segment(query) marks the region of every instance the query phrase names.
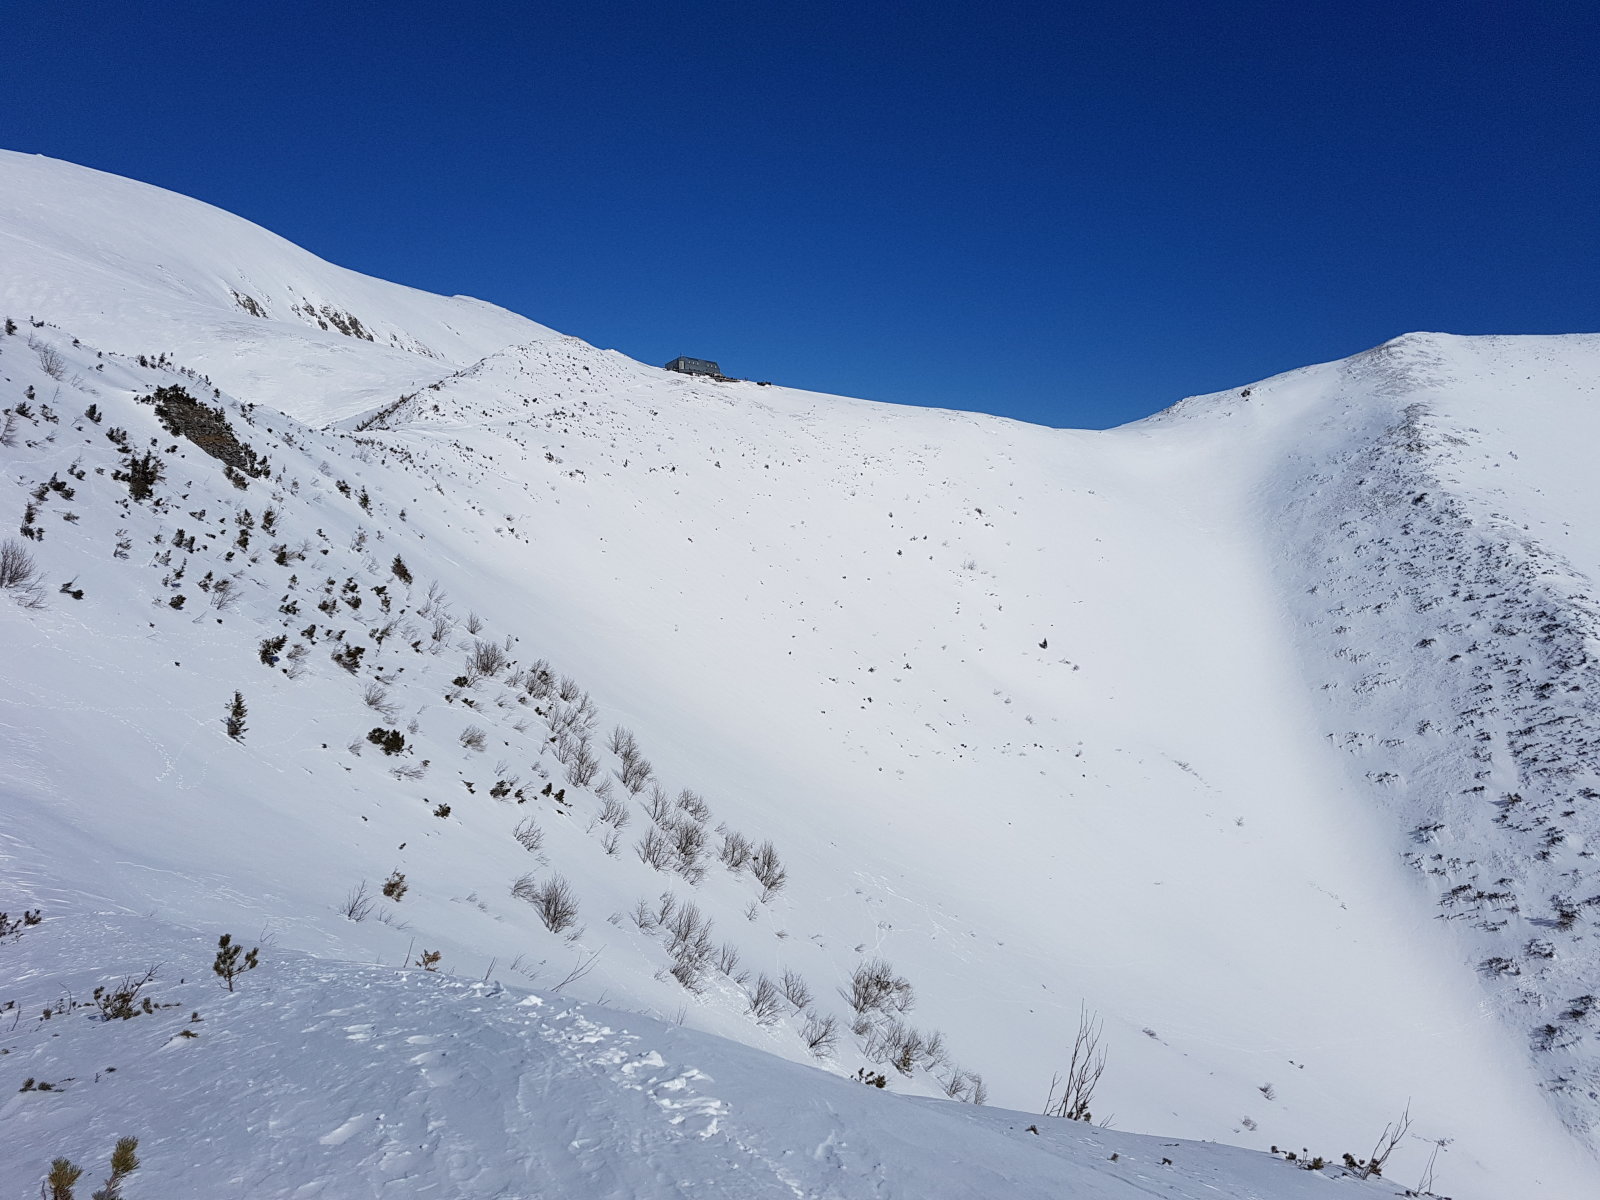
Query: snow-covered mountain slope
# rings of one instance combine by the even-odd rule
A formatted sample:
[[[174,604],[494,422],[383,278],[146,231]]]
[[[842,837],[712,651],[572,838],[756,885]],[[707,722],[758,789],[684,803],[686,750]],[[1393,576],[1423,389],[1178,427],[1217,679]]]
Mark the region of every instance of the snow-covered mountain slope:
[[[42,908],[46,921],[0,952],[30,1013],[69,981],[117,979],[175,951],[126,954],[72,931],[103,918],[156,946],[246,930],[272,939],[260,980],[309,1012],[379,978],[397,1006],[422,950],[442,952],[441,970],[654,1014],[754,1090],[763,1070],[710,1034],[840,1074],[884,1070],[894,1092],[973,1098],[1035,1111],[1068,1058],[1082,1008],[1101,1015],[1109,1058],[1092,1109],[1125,1130],[1359,1157],[1409,1100],[1415,1121],[1389,1176],[1413,1184],[1436,1148],[1438,1189],[1463,1197],[1578,1196],[1595,1187],[1591,1037],[1579,1001],[1596,967],[1586,873],[1595,714],[1584,706],[1597,556],[1593,506],[1575,457],[1593,417],[1596,339],[1410,339],[1097,434],[670,375],[489,309],[348,276],[226,215],[209,245],[182,236],[191,202],[60,163],[0,159],[0,211],[45,213],[5,227],[32,266],[0,277],[18,332],[0,338],[0,403],[14,418],[0,462],[24,549],[48,577],[43,609],[0,604],[4,909]],[[244,261],[259,303],[306,295],[358,316],[373,342],[238,308]],[[771,1088],[858,1110],[862,1088],[771,1063]],[[533,903],[558,874],[577,898],[576,922],[552,931]],[[852,977],[879,958],[908,985],[850,1000]],[[367,1171],[386,1134],[355,1128],[338,1170]],[[329,1111],[282,1127],[300,1171]],[[5,1046],[45,1072],[38,1026],[19,1024]],[[307,344],[326,349],[320,386],[294,374]],[[155,264],[174,262],[189,298],[179,310]],[[880,1151],[903,1195],[931,1192]],[[248,708],[238,739],[223,724],[235,691]],[[1461,882],[1501,897],[1438,900]],[[1546,887],[1572,897],[1572,919],[1547,906]],[[1454,443],[1472,425],[1483,463]],[[741,840],[774,848],[754,869]],[[1492,801],[1517,789],[1525,817]],[[956,1180],[943,1195],[995,1194]]]
[[[106,351],[171,359],[209,375],[230,392],[318,421],[354,411],[449,374],[510,343],[559,339],[560,335],[503,309],[466,297],[445,298],[367,277],[330,264],[243,219],[187,197],[51,159],[0,150],[0,311],[48,319]]]
[[[1542,1082],[1565,1117],[1593,1142],[1600,1122],[1600,1070],[1591,1014],[1600,977],[1594,940],[1600,876],[1593,856],[1600,843],[1600,509],[1583,457],[1600,431],[1600,338],[1429,338],[1403,339],[1340,365],[1348,395],[1388,391],[1396,400],[1354,445],[1326,404],[1318,428],[1303,429],[1310,463],[1286,473],[1273,499],[1273,520],[1288,531],[1284,578],[1300,623],[1308,679],[1319,686],[1330,740],[1348,755],[1348,774],[1410,830],[1405,860],[1424,876],[1458,951],[1475,963],[1495,1007],[1534,1051]]]

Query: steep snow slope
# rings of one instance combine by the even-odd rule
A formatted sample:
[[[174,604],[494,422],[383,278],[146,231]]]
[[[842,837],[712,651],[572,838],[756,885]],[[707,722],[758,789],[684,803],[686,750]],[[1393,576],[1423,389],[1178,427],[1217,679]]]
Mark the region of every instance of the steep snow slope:
[[[1388,394],[1391,404],[1366,407],[1367,436],[1354,445],[1324,404],[1322,427],[1303,428],[1304,460],[1285,472],[1271,499],[1273,521],[1290,531],[1285,571],[1310,678],[1320,684],[1329,739],[1347,754],[1349,774],[1410,833],[1404,859],[1423,875],[1460,954],[1477,964],[1493,1004],[1531,1046],[1544,1086],[1568,1121],[1594,1141],[1600,1114],[1595,1027],[1600,816],[1600,506],[1583,458],[1600,434],[1600,337],[1459,339],[1433,336],[1403,339],[1340,365],[1345,395]]]
[[[1417,1127],[1394,1161],[1412,1181],[1440,1138],[1440,1186],[1457,1196],[1581,1195],[1595,1168],[1559,1127],[1522,1040],[1489,1016],[1496,996],[1404,857],[1416,819],[1327,735],[1356,727],[1351,698],[1321,684],[1320,656],[1338,649],[1315,593],[1372,562],[1371,543],[1320,550],[1353,513],[1329,473],[1382,447],[1419,385],[1403,373],[1332,363],[1102,435],[672,376],[537,329],[473,325],[442,370],[390,373],[395,349],[335,334],[361,364],[290,401],[275,381],[322,332],[264,320],[233,360],[227,296],[174,332],[203,359],[154,367],[78,344],[68,318],[0,340],[4,407],[35,392],[3,461],[13,507],[43,539],[25,542],[51,578],[85,592],[34,611],[4,605],[0,717],[7,725],[8,909],[42,904],[51,918],[139,912],[180,930],[270,929],[283,953],[396,964],[434,948],[462,975],[566,988],[809,1061],[805,1034],[836,1020],[835,1070],[885,1069],[897,1091],[970,1094],[977,1071],[998,1104],[1037,1107],[1069,1049],[1082,1004],[1103,1014],[1111,1060],[1093,1108],[1129,1129],[1359,1156],[1410,1097]],[[8,305],[53,321],[52,296],[88,319],[100,261],[108,232],[32,228],[37,277],[3,282]],[[213,404],[269,465],[241,488],[138,398],[176,385]],[[853,1013],[841,992],[859,962],[881,954],[915,987],[915,1009]],[[578,894],[579,926],[553,934],[509,888],[561,873]],[[714,858],[727,830],[774,842],[788,876],[778,891]],[[1582,381],[1590,342],[1507,345],[1503,367]],[[665,795],[624,787],[609,733],[631,728]],[[357,923],[341,913],[351,889],[401,871],[410,890]],[[410,311],[370,282],[363,328],[411,329]],[[116,479],[148,447],[165,469],[147,501]],[[812,996],[767,1013],[751,998],[788,971]],[[44,926],[22,940],[39,979],[64,969]],[[327,266],[303,257],[281,294],[318,291]],[[248,730],[232,742],[220,719],[235,688],[248,700]],[[1477,378],[1471,350],[1433,339],[1459,379]],[[1581,489],[1552,502],[1518,493],[1543,520],[1583,503]],[[703,957],[681,916],[690,902],[713,924]],[[1413,638],[1391,611],[1360,645]],[[1455,697],[1429,680],[1408,702],[1445,709]],[[1585,944],[1573,941],[1557,988],[1583,972]],[[365,739],[375,725],[404,735],[396,756]],[[1496,825],[1459,833],[1513,855]],[[159,207],[140,233],[165,259]],[[532,855],[512,835],[530,819],[544,839]],[[1566,1091],[1560,1114],[1581,1127],[1584,1096]],[[127,284],[129,328],[153,320]],[[1559,440],[1531,424],[1523,431],[1553,459]],[[317,432],[267,405],[338,423]],[[1385,709],[1362,724],[1375,737],[1400,717]],[[512,663],[466,665],[491,643]],[[95,961],[99,979],[139,964]]]

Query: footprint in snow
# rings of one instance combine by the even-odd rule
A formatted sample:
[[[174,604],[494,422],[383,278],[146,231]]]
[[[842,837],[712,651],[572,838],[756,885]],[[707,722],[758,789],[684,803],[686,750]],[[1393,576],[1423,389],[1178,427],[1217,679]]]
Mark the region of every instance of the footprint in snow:
[[[695,1069],[691,1068],[675,1078],[656,1084],[651,1091],[652,1100],[668,1115],[669,1123],[676,1126],[687,1126],[702,1139],[713,1137],[720,1129],[720,1118],[729,1111],[728,1106],[714,1097],[696,1095],[691,1090],[691,1085],[698,1082],[712,1082],[711,1078]]]
[[[658,1068],[666,1066],[665,1061],[657,1052],[652,1050],[647,1052],[634,1062],[629,1063],[622,1068],[623,1073],[631,1075],[642,1069],[649,1068]]]

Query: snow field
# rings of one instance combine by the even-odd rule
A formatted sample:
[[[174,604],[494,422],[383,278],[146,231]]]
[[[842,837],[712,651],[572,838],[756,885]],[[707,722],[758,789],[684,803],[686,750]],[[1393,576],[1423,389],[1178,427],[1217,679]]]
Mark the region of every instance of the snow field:
[[[1392,591],[1363,527],[1344,551],[1327,542],[1353,509],[1339,476],[1393,430],[1418,392],[1531,447],[1560,442],[1548,415],[1518,426],[1488,403],[1518,369],[1539,371],[1532,394],[1582,395],[1591,343],[1518,338],[1488,357],[1441,340],[1430,372],[1328,364],[1101,435],[671,376],[500,313],[348,276],[232,218],[168,253],[192,203],[68,167],[5,156],[8,232],[28,253],[29,273],[0,279],[0,307],[57,321],[0,341],[5,406],[33,386],[36,409],[2,459],[17,510],[52,474],[75,493],[47,492],[31,548],[55,585],[74,578],[84,601],[50,591],[42,612],[0,605],[8,905],[149,915],[154,930],[266,929],[308,992],[353,988],[350,960],[392,976],[426,948],[461,978],[545,988],[584,968],[562,993],[680,1021],[701,1072],[729,1039],[805,1064],[804,1010],[759,1024],[748,1009],[756,981],[796,971],[841,1033],[829,1070],[881,1069],[838,992],[861,960],[882,954],[914,987],[913,1028],[943,1033],[947,1060],[891,1078],[893,1090],[935,1096],[954,1070],[981,1073],[995,1104],[1038,1107],[1085,1004],[1105,1018],[1111,1061],[1094,1109],[1124,1129],[1360,1155],[1409,1098],[1418,1129],[1395,1157],[1409,1183],[1441,1137],[1440,1188],[1457,1197],[1580,1195],[1595,1171],[1555,1115],[1582,1127],[1582,1094],[1541,1096],[1543,1060],[1522,1051],[1521,1027],[1406,854],[1430,795],[1403,803],[1339,742],[1356,729],[1378,746],[1453,694],[1433,677],[1378,714],[1321,683],[1340,643],[1316,586]],[[774,896],[712,859],[701,881],[639,861],[650,792],[628,796],[604,743],[615,724],[631,729],[670,801],[685,787],[705,797],[710,847],[723,826],[778,847],[789,881]],[[135,400],[175,385],[217,404],[273,469],[243,490]],[[482,1181],[423,1133],[427,1154],[338,1160],[339,1177],[507,1195],[526,1185],[498,1143],[471,1143]],[[698,908],[741,961],[684,988],[662,934],[629,915],[667,893]],[[578,786],[549,738],[572,706],[509,680],[542,659],[592,697],[597,777]],[[334,1106],[280,1124],[287,1179],[319,1180],[312,1144],[370,1145],[377,1118]],[[1583,490],[1533,491],[1573,461],[1556,448],[1528,451],[1512,497],[1550,539]],[[509,888],[561,873],[578,894],[578,926],[554,933]],[[884,1152],[843,1172],[915,1194],[993,1194],[979,1175],[918,1192],[910,1158]],[[434,1090],[503,1112],[524,1089],[488,1062]],[[129,502],[111,427],[166,463],[154,502]],[[847,1096],[993,1132],[986,1112],[917,1104],[818,1077]],[[1591,952],[1576,940],[1526,1007],[1569,1002]],[[351,888],[400,871],[410,887],[357,923],[340,912]],[[4,954],[53,979],[70,959],[32,933]],[[1039,1141],[1070,1159],[1110,1133],[1045,1121]],[[466,685],[454,684],[478,641],[503,647],[512,665]],[[315,327],[296,296],[357,316],[375,340]],[[608,1160],[646,1110],[616,1109],[592,1161]],[[998,1144],[963,1152],[1015,1183],[1034,1178]],[[1363,642],[1410,646],[1417,627],[1378,612]],[[236,688],[250,705],[243,742],[227,739],[220,717]],[[601,779],[631,815],[609,854]],[[809,1081],[812,1072],[772,1064],[733,1072],[754,1099],[768,1070]],[[263,665],[259,644],[275,635],[305,657]],[[1325,1182],[1267,1161],[1273,1189]],[[205,573],[235,581],[238,599],[214,609]],[[365,740],[376,725],[405,734],[398,757]],[[62,379],[44,372],[30,336],[62,357]],[[270,313],[254,318],[231,295],[248,284]],[[512,836],[529,819],[545,836],[534,854]],[[1480,846],[1504,836],[1492,823],[1465,836]],[[797,1174],[799,1195],[839,1180]],[[590,1189],[667,1186],[632,1177]],[[330,656],[363,646],[353,673]],[[95,954],[101,977],[132,969]],[[945,1125],[895,1135],[941,1140]]]

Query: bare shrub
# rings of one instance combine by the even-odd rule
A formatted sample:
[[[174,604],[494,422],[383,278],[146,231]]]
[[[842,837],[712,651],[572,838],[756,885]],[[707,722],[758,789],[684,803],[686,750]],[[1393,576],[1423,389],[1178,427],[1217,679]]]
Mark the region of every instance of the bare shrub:
[[[818,1057],[826,1057],[832,1054],[836,1046],[838,1035],[838,1021],[833,1015],[823,1015],[812,1011],[807,1013],[801,1032],[802,1038],[812,1053]]]
[[[668,972],[685,988],[698,994],[704,990],[703,974],[705,970],[693,960],[680,959],[674,961]]]
[[[574,786],[585,787],[592,782],[599,769],[599,763],[590,748],[586,737],[575,748],[566,764],[567,768],[566,774],[568,782]]]
[[[475,725],[470,725],[462,731],[459,737],[460,744],[464,747],[481,753],[485,748],[487,737],[485,730]]]
[[[639,928],[646,932],[653,932],[671,918],[676,909],[676,897],[669,892],[663,892],[654,907],[643,897],[637,902],[631,914]]]
[[[619,830],[626,827],[631,818],[627,805],[616,797],[607,795],[603,800],[598,816],[601,823],[612,826]]]
[[[543,847],[544,833],[531,817],[522,820],[515,829],[513,836],[524,849],[531,853],[538,853]]]
[[[674,858],[671,844],[667,836],[657,827],[652,825],[637,844],[636,849],[641,861],[658,870],[665,870],[669,868]]]
[[[667,824],[671,819],[673,812],[671,801],[659,784],[652,784],[649,799],[646,805],[646,810],[652,821],[661,825]]]
[[[702,976],[712,961],[715,953],[711,940],[712,922],[693,904],[678,906],[664,895],[662,908],[657,914],[668,952],[674,961],[671,973],[686,987],[698,991]]]
[[[630,794],[638,795],[653,776],[653,766],[639,751],[636,745],[628,744],[619,755],[621,765],[616,774],[618,779]]]
[[[704,877],[704,868],[700,861],[705,842],[705,831],[703,826],[691,820],[678,820],[667,827],[675,860],[674,869],[692,883],[697,883]]]
[[[578,901],[569,883],[563,876],[554,875],[541,884],[535,884],[531,876],[523,875],[512,886],[512,895],[531,903],[547,928],[554,933],[562,933],[576,923],[578,911]]]
[[[447,595],[437,579],[430,583],[426,594],[417,611],[419,616],[426,618],[447,613],[449,603]]]
[[[895,1018],[876,1028],[874,1039],[869,1041],[868,1054],[877,1061],[886,1061],[900,1074],[908,1077],[913,1074],[925,1050],[926,1043],[922,1034],[908,1024]]]
[[[388,690],[376,682],[370,682],[364,687],[362,699],[367,706],[380,714],[386,722],[393,723],[398,711],[398,705],[391,703],[388,699]]]
[[[570,710],[574,727],[582,729],[587,732],[592,732],[598,723],[599,713],[591,697],[586,693],[581,693],[571,705]]]
[[[751,873],[762,886],[762,902],[767,901],[784,887],[787,881],[787,873],[781,862],[771,841],[767,840],[762,843],[752,856],[750,864]]]
[[[530,696],[541,699],[550,697],[554,691],[554,679],[550,664],[545,659],[538,659],[527,668],[526,677],[523,685]]]
[[[41,587],[42,576],[33,557],[17,540],[9,538],[0,543],[0,590],[9,593],[16,602],[27,608],[43,607]]]
[[[240,594],[236,580],[225,577],[216,580],[212,585],[209,594],[209,604],[215,610],[224,612],[232,610],[240,598]]]
[[[560,678],[557,688],[557,694],[561,700],[570,704],[577,700],[579,696],[584,694],[581,687],[573,677],[564,675]]]
[[[553,699],[547,700],[546,722],[551,732],[558,735],[565,733],[585,737],[593,730],[598,718],[598,712],[588,694],[582,694],[575,703],[566,703]]]
[[[812,993],[803,978],[795,971],[785,968],[782,973],[781,985],[784,996],[797,1012],[805,1008],[811,1003]]]
[[[1080,1019],[1065,1077],[1058,1073],[1053,1076],[1043,1115],[1083,1121],[1092,1121],[1090,1106],[1094,1092],[1106,1066],[1106,1051],[1101,1045],[1102,1022],[1097,1014],[1090,1013],[1086,1008],[1080,1008]]]
[[[1411,1125],[1409,1102],[1396,1122],[1386,1125],[1367,1160],[1356,1160],[1350,1155],[1346,1154],[1346,1165],[1354,1168],[1357,1178],[1364,1179],[1382,1175],[1382,1169],[1397,1146],[1407,1133]]]
[[[769,1025],[777,1021],[782,1014],[782,1001],[778,988],[765,974],[758,976],[756,987],[747,996],[748,1011],[758,1024]]]
[[[582,735],[568,730],[564,730],[555,737],[553,752],[557,762],[564,766],[568,764],[579,748],[585,743]]]
[[[630,916],[641,931],[650,932],[654,930],[656,926],[654,912],[646,898],[640,898],[629,912]]]
[[[717,856],[731,871],[738,872],[747,864],[753,852],[752,844],[743,834],[730,830],[724,832],[721,846]]]
[[[679,809],[688,814],[696,821],[703,824],[710,820],[710,810],[703,798],[691,790],[683,788],[677,797],[676,804]]]
[[[436,611],[432,619],[429,635],[433,644],[433,649],[436,654],[447,642],[453,629],[453,622],[447,614]]]
[[[662,911],[660,924],[667,937],[666,946],[669,953],[678,956],[684,949],[709,938],[712,923],[693,902],[678,906],[674,900],[669,911]],[[709,945],[705,954],[709,957]]]
[[[912,987],[906,979],[895,974],[892,965],[880,956],[858,963],[852,973],[848,988],[839,993],[860,1017],[872,1012],[907,1012],[915,1005]]]
[[[730,942],[724,941],[716,953],[715,966],[718,971],[724,975],[732,977],[737,969],[741,956],[738,947]]]
[[[61,354],[52,347],[41,342],[35,342],[34,347],[38,357],[41,369],[51,378],[58,381],[64,378],[66,371],[66,363]]]
[[[628,753],[636,753],[638,748],[634,735],[624,727],[617,725],[613,729],[607,741],[607,748],[614,754],[622,756]]]
[[[469,676],[475,675],[492,678],[508,665],[509,659],[505,651],[498,642],[475,641],[473,648],[467,659],[467,672]],[[471,626],[469,617],[469,630]]]
[[[949,1075],[938,1080],[943,1091],[951,1099],[981,1105],[986,1103],[988,1092],[981,1075],[977,1073],[953,1067]]]
[[[469,613],[464,623],[469,633],[475,636],[484,629],[484,623],[481,617],[473,611]]]
[[[601,838],[601,846],[605,854],[609,857],[617,856],[620,846],[620,834],[616,829],[611,829]]]
[[[370,892],[368,883],[364,880],[348,891],[340,910],[347,919],[358,923],[364,920],[371,914],[375,901]]]

